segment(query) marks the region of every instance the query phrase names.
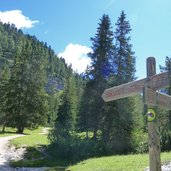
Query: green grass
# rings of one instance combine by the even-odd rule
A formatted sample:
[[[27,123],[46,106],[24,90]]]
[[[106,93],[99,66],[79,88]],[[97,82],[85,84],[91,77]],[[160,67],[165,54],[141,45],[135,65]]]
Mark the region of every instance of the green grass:
[[[64,171],[64,168],[66,167],[59,167],[61,166],[65,166],[67,162],[59,160],[50,158],[47,154],[45,150],[46,148],[50,143],[48,139],[46,134],[39,134],[42,132],[43,128],[44,127],[40,127],[37,129],[32,129],[34,130],[26,129],[25,129],[23,134],[26,136],[19,137],[11,140],[10,143],[11,146],[15,146],[17,148],[24,147],[26,148],[26,152],[24,155],[24,159],[17,161],[12,161],[10,162],[11,166],[16,167],[41,167],[45,166],[52,167],[56,167],[58,168],[57,171]],[[16,129],[10,128],[6,128],[5,131],[5,133],[0,134],[0,137],[10,136],[12,135],[16,135]],[[2,129],[1,126],[0,129]]]
[[[73,166],[68,167],[66,170],[75,171],[143,171],[148,165],[148,154],[139,154],[135,155],[125,155],[106,157],[94,158],[83,161]],[[163,153],[162,152],[161,158],[163,163],[164,162],[171,160],[171,152],[165,153],[167,152]]]
[[[5,128],[5,132],[3,133],[2,131],[1,133],[2,127],[0,127],[0,137],[4,137],[14,135],[16,135],[16,131],[18,131],[16,129],[12,128],[9,127]]]
[[[44,152],[44,150],[49,143],[50,143],[48,139],[46,134],[40,134],[42,131],[43,127],[40,127],[40,128],[33,130],[26,129],[24,132],[24,133],[26,136],[19,137],[11,140],[10,143],[11,146],[15,146],[17,148],[21,147],[25,147],[27,152],[25,154],[23,159],[19,161],[11,161],[11,165],[15,167],[24,167],[22,166],[31,167],[50,166],[54,166],[54,162],[47,159],[46,160],[46,155]]]
[[[6,127],[5,130],[4,134],[1,130],[3,129],[2,128],[0,125],[0,137],[4,137],[18,134],[17,133],[16,134],[17,130],[16,128]],[[43,127],[40,127],[36,129],[25,129],[23,134],[28,135],[37,134],[35,133],[40,133],[42,131]]]
[[[36,133],[32,133],[32,134],[21,137],[16,138],[11,141],[11,145],[13,145],[17,147],[36,147],[42,145],[48,145],[49,143],[47,136],[47,135],[38,134]]]
[[[18,161],[12,161],[11,164],[15,167],[24,167],[22,166],[31,167],[39,167],[46,166],[53,167],[48,171],[62,171],[66,170],[73,171],[144,171],[144,170],[148,165],[148,154],[126,155],[94,158],[88,159],[78,163],[78,164],[72,166],[68,166],[67,170],[65,167],[59,167],[61,166],[65,166],[65,162],[63,161],[58,161],[54,159],[51,159],[47,157],[42,153],[42,149],[46,148],[46,146],[50,143],[47,138],[47,135],[38,134],[43,131],[42,130],[42,126],[41,128],[34,130],[30,130],[26,129],[24,132],[26,136],[21,137],[14,139],[10,142],[12,146],[13,145],[16,145],[14,146],[19,147],[23,146],[27,148],[27,152],[25,155],[25,159]],[[162,162],[164,162],[171,161],[171,152],[166,152],[161,154]],[[7,128],[6,129],[7,133],[3,134],[3,136],[14,135],[16,131],[15,129]],[[82,135],[83,137],[86,135]],[[64,162],[64,164],[60,163]]]

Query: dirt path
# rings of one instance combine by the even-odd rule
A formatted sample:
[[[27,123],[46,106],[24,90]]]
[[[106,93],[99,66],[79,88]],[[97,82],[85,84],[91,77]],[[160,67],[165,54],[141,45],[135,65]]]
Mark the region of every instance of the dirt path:
[[[46,127],[44,128],[43,128],[41,133],[38,133],[44,135],[49,133],[50,128]]]
[[[13,149],[8,147],[9,140],[11,140],[11,139],[23,136],[24,135],[15,135],[13,136],[4,137],[0,138],[0,170],[6,171],[9,170],[9,171],[12,169],[9,166],[9,161],[16,158],[16,160],[19,156],[20,158],[22,154],[21,155],[22,151],[21,151],[20,155],[18,152],[14,152],[14,147]]]
[[[14,136],[3,137],[1,138],[0,136],[0,171],[43,171],[47,168],[13,168],[9,166],[9,161],[12,160],[22,159],[23,155],[24,155],[25,149],[23,148],[21,148],[17,150],[13,147],[11,147],[9,148],[8,144],[11,139],[23,136],[25,135],[16,135]]]

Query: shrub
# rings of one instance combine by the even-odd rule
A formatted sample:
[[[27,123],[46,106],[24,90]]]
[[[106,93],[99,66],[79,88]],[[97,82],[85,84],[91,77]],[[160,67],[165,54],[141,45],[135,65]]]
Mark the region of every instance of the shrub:
[[[99,142],[92,139],[83,139],[79,137],[75,136],[69,136],[64,139],[60,139],[60,140],[52,144],[49,148],[49,150],[52,156],[58,158],[65,160],[67,160],[73,163],[93,156],[97,156],[101,153],[102,149],[102,148],[99,147],[101,146]]]
[[[160,140],[161,150],[164,151],[170,151],[171,149],[171,131],[167,130],[162,130],[160,133]]]
[[[148,152],[148,134],[146,133],[141,129],[137,130],[139,129],[135,130],[134,131],[132,135],[133,140],[132,138],[133,146],[133,151],[137,153],[143,153]]]

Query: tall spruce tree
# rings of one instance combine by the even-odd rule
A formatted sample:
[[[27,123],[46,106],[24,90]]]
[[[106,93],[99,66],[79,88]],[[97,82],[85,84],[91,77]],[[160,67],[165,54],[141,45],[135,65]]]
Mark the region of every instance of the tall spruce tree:
[[[114,60],[116,76],[116,82],[118,85],[124,83],[131,81],[135,79],[135,60],[134,53],[132,50],[132,44],[130,44],[131,37],[130,36],[131,28],[129,23],[130,22],[126,20],[126,15],[123,10],[116,24],[115,39],[116,40],[115,47],[115,55]]]
[[[38,124],[44,123],[46,119],[46,100],[44,88],[45,78],[45,59],[42,58],[42,49],[40,44],[34,40],[30,41],[30,37],[23,43],[23,47],[21,51],[16,53],[10,79],[6,87],[5,104],[3,110],[8,117],[8,125],[17,128],[19,133],[23,133],[25,127],[34,127]]]
[[[72,135],[73,131],[75,131],[76,121],[78,109],[77,106],[78,105],[77,96],[76,81],[72,71],[71,67],[72,66],[68,67],[67,72],[65,78],[65,86],[61,96],[61,103],[59,106],[57,113],[57,117],[55,122],[55,126],[51,133],[49,137],[52,142],[56,143],[67,142],[68,140]]]
[[[80,121],[82,124],[80,125],[84,126],[81,128],[87,129],[84,131],[93,131],[95,140],[97,137],[97,133],[100,128],[100,126],[104,113],[104,103],[101,97],[101,95],[104,90],[107,86],[107,83],[112,71],[111,63],[110,63],[112,58],[113,52],[113,34],[110,20],[109,16],[104,14],[100,20],[100,22],[95,35],[95,37],[91,38],[92,44],[92,51],[87,55],[90,57],[91,61],[91,65],[87,70],[87,76],[88,80],[86,86],[84,94],[85,94],[84,99],[84,106],[82,107],[82,111],[80,117]]]
[[[124,12],[123,10],[116,24],[115,39],[116,43],[115,44],[115,51],[113,61],[114,71],[115,75],[114,82],[115,85],[118,85],[132,81],[135,79],[135,60],[134,53],[132,50],[132,46],[130,43],[131,39],[129,35],[131,30],[130,26],[129,21],[126,20],[126,16]],[[131,136],[133,128],[133,121],[132,116],[134,109],[134,100],[131,98],[127,98],[116,101],[114,112],[115,117],[114,120],[113,125],[113,129],[111,133],[111,141],[113,145],[111,145],[114,150],[115,151],[119,153],[123,153],[127,152],[131,150],[132,139]],[[114,105],[113,107],[112,105],[112,111],[113,109]]]
[[[61,101],[60,95],[62,91],[58,91],[63,88],[65,77],[68,67],[65,62],[65,60],[57,57],[52,49],[45,43],[38,41],[35,36],[25,35],[22,31],[17,29],[14,25],[0,23],[0,68],[1,74],[0,85],[0,92],[2,96],[0,98],[1,106],[0,108],[1,112],[1,116],[5,116],[6,120],[5,122],[10,124],[14,126],[13,121],[15,120],[8,117],[11,116],[11,112],[7,112],[8,108],[10,111],[10,105],[13,105],[9,101],[11,98],[13,103],[18,101],[14,99],[19,99],[19,94],[17,89],[21,84],[18,83],[18,81],[22,80],[23,90],[25,91],[29,89],[30,93],[26,96],[30,96],[26,99],[31,99],[31,96],[35,98],[35,96],[42,98],[38,99],[35,104],[39,104],[41,99],[43,104],[45,103],[44,94],[44,87],[47,88],[47,84],[50,80],[58,82],[55,85],[53,94],[46,94],[46,99],[47,97],[49,103],[46,105],[49,105],[48,110],[49,123],[52,125],[57,116],[58,107]],[[30,121],[27,125],[35,125],[37,121],[44,121],[42,119],[48,117],[43,115],[47,112],[43,113],[41,119],[35,119],[34,117],[30,117]],[[5,66],[9,69],[9,80],[5,80],[2,76]],[[35,93],[37,88],[40,88],[41,90],[40,96]],[[23,66],[23,72],[19,72],[19,68],[21,69]],[[15,92],[13,98],[12,90],[14,89]],[[12,109],[14,114],[14,110],[17,110],[17,107]],[[26,49],[26,42],[29,45]],[[9,102],[9,106],[5,105]],[[7,110],[5,114],[3,110]],[[36,117],[36,113],[31,113],[34,114]],[[48,78],[48,81],[45,79]],[[10,84],[7,82],[10,81]],[[27,80],[31,79],[31,81]],[[53,89],[53,85],[51,88]],[[46,88],[46,92],[48,92]]]
[[[5,130],[5,127],[9,121],[8,120],[8,115],[4,112],[3,111],[4,106],[5,108],[5,104],[6,98],[5,100],[6,94],[6,87],[8,84],[8,83],[10,76],[10,70],[8,66],[6,65],[8,64],[4,64],[4,66],[0,69],[2,69],[0,77],[0,104],[1,102],[0,111],[0,123],[2,126],[2,132],[6,131]]]

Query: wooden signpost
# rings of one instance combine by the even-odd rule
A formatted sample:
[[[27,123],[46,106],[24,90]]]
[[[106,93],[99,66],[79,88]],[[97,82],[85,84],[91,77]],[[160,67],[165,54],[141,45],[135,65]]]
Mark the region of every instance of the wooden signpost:
[[[143,93],[147,96],[144,96],[144,104],[154,106],[158,106],[166,108],[169,110],[171,110],[171,96],[157,92],[152,89],[146,87],[144,91],[146,91]]]
[[[107,102],[110,101],[119,99],[135,95],[143,92],[143,89],[147,83],[148,81],[148,85],[154,90],[156,90],[169,86],[169,76],[168,72],[164,72],[164,73],[159,74],[146,78],[140,80],[134,81],[124,84],[114,87],[107,89],[106,89],[102,95],[103,100]]]
[[[149,152],[149,163],[150,171],[161,171],[160,146],[159,137],[158,126],[156,110],[156,107],[159,106],[166,108],[170,110],[171,110],[171,96],[166,95],[156,91],[162,88],[167,87],[170,85],[170,78],[168,72],[165,72],[160,74],[156,74],[156,64],[155,59],[154,57],[150,57],[148,58],[147,59],[147,78],[131,82],[114,87],[105,90],[102,95],[103,100],[107,102],[135,95],[141,93],[143,93],[144,100],[144,104],[147,105],[147,118],[148,122]]]

